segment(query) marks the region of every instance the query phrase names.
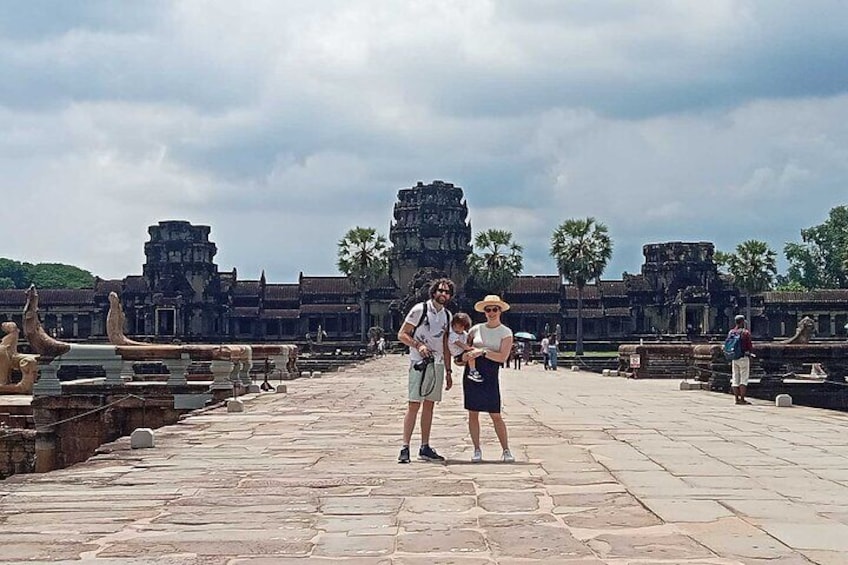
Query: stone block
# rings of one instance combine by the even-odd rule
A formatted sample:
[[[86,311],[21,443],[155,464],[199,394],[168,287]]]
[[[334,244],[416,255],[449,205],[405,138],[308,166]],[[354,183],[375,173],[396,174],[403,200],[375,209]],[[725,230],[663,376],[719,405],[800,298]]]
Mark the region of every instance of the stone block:
[[[287,386],[283,384],[278,384],[275,390],[276,393],[287,393]]]
[[[153,448],[155,443],[153,430],[149,428],[136,428],[131,435],[131,449]]]
[[[302,371],[299,375],[303,378],[309,378],[310,376],[310,372],[308,371]]]
[[[311,374],[311,378],[321,378],[322,374],[322,372],[320,371],[313,371]]]
[[[203,393],[204,394],[174,394],[174,408],[178,410],[191,410],[203,408],[212,399],[212,395]]]
[[[261,391],[260,385],[253,383],[247,386],[247,393],[252,394],[260,393]]]
[[[572,365],[574,366],[571,366],[571,371],[576,372],[578,372],[580,369],[580,367],[576,365]]]
[[[244,404],[242,400],[236,399],[231,399],[227,401],[227,413],[239,413],[244,412]]]
[[[775,399],[775,405],[778,407],[792,407],[792,397],[787,394],[778,394]]]
[[[693,390],[692,384],[685,380],[684,380],[679,383],[679,390],[684,391]]]

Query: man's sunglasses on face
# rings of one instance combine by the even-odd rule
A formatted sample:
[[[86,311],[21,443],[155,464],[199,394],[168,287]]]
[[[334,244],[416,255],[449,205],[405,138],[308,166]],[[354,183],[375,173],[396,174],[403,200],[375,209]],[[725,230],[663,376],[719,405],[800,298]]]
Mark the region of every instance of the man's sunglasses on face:
[[[437,288],[436,291],[437,293],[441,293],[449,295],[452,295],[452,293],[450,289],[441,288]]]

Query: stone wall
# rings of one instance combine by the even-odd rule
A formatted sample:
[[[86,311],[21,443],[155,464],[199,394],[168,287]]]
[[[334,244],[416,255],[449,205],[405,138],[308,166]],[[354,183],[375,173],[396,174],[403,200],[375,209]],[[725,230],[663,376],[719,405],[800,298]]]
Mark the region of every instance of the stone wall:
[[[14,474],[34,472],[35,466],[35,438],[36,432],[32,430],[19,430],[7,428],[0,428],[0,481]]]

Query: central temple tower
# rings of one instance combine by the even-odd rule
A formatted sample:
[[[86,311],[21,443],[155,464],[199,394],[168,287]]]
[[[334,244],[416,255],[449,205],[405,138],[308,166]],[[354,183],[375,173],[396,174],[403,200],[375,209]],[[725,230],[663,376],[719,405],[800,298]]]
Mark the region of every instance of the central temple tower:
[[[467,278],[466,260],[471,251],[471,226],[467,220],[468,210],[461,188],[436,179],[429,185],[419,181],[415,187],[398,190],[398,200],[394,206],[393,221],[390,226],[389,236],[393,245],[390,255],[390,269],[392,276],[402,293],[412,294],[422,285],[439,276],[449,276],[461,288]]]

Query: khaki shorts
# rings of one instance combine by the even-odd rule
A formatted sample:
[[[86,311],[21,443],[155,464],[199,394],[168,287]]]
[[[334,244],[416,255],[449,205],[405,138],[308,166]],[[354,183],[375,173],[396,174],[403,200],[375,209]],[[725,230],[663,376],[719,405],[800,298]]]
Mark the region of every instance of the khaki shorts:
[[[750,372],[750,357],[746,356],[732,361],[732,387],[747,386]]]
[[[411,402],[421,402],[425,400],[436,402],[441,401],[444,382],[445,367],[443,363],[437,362],[428,364],[424,372],[422,381],[422,372],[416,370],[410,365],[408,376],[408,400]]]

